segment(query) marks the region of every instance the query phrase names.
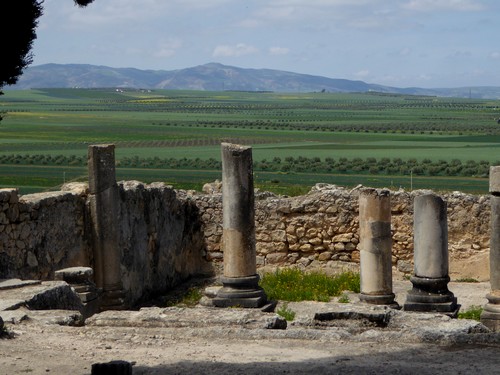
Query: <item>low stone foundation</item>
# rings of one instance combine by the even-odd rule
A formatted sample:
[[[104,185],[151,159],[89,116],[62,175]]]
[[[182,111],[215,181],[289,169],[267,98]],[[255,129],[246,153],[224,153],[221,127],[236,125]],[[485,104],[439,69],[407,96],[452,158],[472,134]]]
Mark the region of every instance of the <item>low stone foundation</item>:
[[[145,184],[136,181],[118,182],[119,210],[119,242],[123,288],[127,293],[127,303],[131,304],[165,291],[193,275],[204,273],[221,273],[223,256],[221,249],[222,227],[222,198],[218,183],[207,185],[210,194],[175,190],[161,183]],[[348,189],[332,185],[318,184],[306,195],[295,197],[285,197],[263,192],[255,192],[255,225],[257,268],[294,265],[305,269],[357,267],[359,262],[359,233],[358,204],[360,188]],[[0,279],[9,278],[52,280],[57,270],[75,266],[93,267],[93,253],[91,247],[87,184],[68,184],[61,191],[20,196],[16,189],[0,189]],[[490,197],[454,192],[440,195],[447,204],[449,254],[451,279],[470,277],[480,280],[489,280],[488,260],[490,233]],[[391,213],[392,259],[393,271],[410,276],[413,270],[413,198],[425,191],[401,191],[391,191]]]
[[[349,189],[333,185],[317,184],[307,195],[295,197],[284,197],[266,193],[257,193],[255,205],[257,263],[258,267],[277,267],[293,265],[306,269],[338,269],[340,265],[358,264],[360,256],[359,247],[359,234],[358,203],[361,187]],[[450,260],[450,276],[454,279],[460,278],[489,279],[488,259],[490,231],[489,224],[490,214],[489,195],[479,196],[454,192],[440,195],[447,202],[448,228],[448,241]],[[393,268],[401,274],[410,275],[413,271],[413,200],[415,196],[430,192],[422,190],[408,192],[401,190],[391,192],[391,210],[392,260]],[[192,197],[199,209],[203,226],[207,259],[216,264],[221,264],[223,256],[220,246],[222,231],[222,198],[217,189],[219,185],[215,183],[204,187],[211,194],[197,194]]]

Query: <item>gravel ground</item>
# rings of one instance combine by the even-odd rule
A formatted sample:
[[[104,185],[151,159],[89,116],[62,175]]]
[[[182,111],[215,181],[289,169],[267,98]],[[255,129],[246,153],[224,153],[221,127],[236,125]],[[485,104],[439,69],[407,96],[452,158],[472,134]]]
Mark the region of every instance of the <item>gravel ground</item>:
[[[140,311],[106,312],[94,316],[82,328],[47,324],[47,313],[38,316],[32,312],[25,311],[30,318],[11,324],[5,317],[7,330],[15,337],[0,339],[0,374],[67,374],[76,375],[90,374],[92,364],[117,360],[124,360],[133,363],[133,375],[144,374],[318,374],[500,374],[500,334],[484,333],[475,322],[447,318],[440,315],[391,312],[392,322],[388,328],[379,328],[351,322],[342,326],[307,326],[313,313],[339,308],[339,304],[301,303],[289,306],[297,311],[297,319],[284,330],[263,329],[265,322],[275,315],[252,310],[206,308],[180,309],[146,308]],[[450,290],[456,294],[463,309],[473,305],[483,305],[489,288],[489,283],[450,283]],[[404,303],[404,294],[410,286],[409,282],[399,281],[393,286],[399,303]],[[341,306],[347,308],[358,309],[356,304]]]

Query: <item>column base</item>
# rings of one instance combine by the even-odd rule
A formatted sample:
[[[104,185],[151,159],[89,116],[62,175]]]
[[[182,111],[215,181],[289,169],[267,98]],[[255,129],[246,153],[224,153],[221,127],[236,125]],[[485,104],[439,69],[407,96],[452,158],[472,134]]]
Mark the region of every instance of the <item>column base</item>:
[[[496,296],[489,294],[485,297],[488,299],[488,303],[484,307],[483,311],[481,314],[480,319],[481,323],[489,329],[494,332],[500,332],[500,296]]]
[[[394,293],[386,294],[387,295],[382,294],[372,295],[368,294],[360,293],[359,298],[361,302],[373,305],[384,305],[394,309],[400,309],[400,308],[399,304],[395,301],[395,295]]]
[[[217,307],[231,307],[254,308],[258,308],[264,306],[267,302],[267,297],[263,289],[258,286],[259,278],[258,274],[253,276],[229,278],[227,277],[221,277],[223,288],[219,290],[216,296],[213,300],[213,305]]]
[[[457,299],[452,292],[449,291],[447,285],[450,280],[448,276],[443,278],[429,278],[414,276],[412,276],[410,280],[412,282],[413,286],[412,290],[408,291],[406,301],[404,305],[404,311],[427,312],[434,312],[443,313],[451,317],[456,318],[460,307],[457,303]]]
[[[120,288],[121,289],[104,290],[100,298],[100,311],[113,310],[123,310],[126,308],[125,303],[125,294],[124,290]]]

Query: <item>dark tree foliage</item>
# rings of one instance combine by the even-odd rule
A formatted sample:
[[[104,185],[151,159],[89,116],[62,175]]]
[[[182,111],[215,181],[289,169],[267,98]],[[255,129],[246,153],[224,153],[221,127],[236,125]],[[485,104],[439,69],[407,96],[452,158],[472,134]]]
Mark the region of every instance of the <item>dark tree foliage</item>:
[[[0,14],[5,19],[0,25],[0,32],[2,36],[2,42],[0,56],[0,96],[2,93],[2,86],[15,84],[25,68],[33,62],[33,56],[31,52],[34,40],[36,39],[36,29],[39,17],[43,14],[43,4],[44,0],[0,0]],[[74,0],[75,4],[83,8],[95,0]]]
[[[74,0],[76,4],[82,7],[84,7],[88,5],[94,1],[95,0]]]
[[[42,14],[42,5],[43,1],[29,0],[4,0],[0,2],[0,14],[6,19],[1,24],[2,45],[1,50],[0,88],[7,84],[8,85],[16,83],[24,68],[32,62],[32,54],[30,53],[33,42],[36,38],[36,34],[35,30],[38,23],[38,19]],[[6,20],[10,20],[9,24]]]

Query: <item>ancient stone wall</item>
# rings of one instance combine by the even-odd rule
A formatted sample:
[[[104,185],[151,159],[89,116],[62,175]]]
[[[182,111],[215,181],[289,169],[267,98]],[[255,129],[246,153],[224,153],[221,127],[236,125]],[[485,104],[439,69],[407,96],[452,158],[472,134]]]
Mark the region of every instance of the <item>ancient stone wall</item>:
[[[197,206],[191,201],[185,192],[177,192],[161,183],[146,185],[136,181],[119,183],[120,199],[120,238],[119,246],[122,250],[122,281],[124,289],[128,291],[128,298],[134,301],[145,299],[167,290],[193,275],[212,273],[211,268],[204,256],[204,240],[201,230],[201,222]]]
[[[221,250],[222,228],[222,197],[216,185],[209,194],[173,190],[161,183],[148,185],[137,182],[119,182],[120,215],[119,240],[121,255],[122,282],[131,303],[167,289],[196,273],[221,272],[223,255]],[[359,266],[358,208],[359,188],[351,190],[330,185],[318,184],[310,193],[299,197],[282,197],[267,193],[256,193],[255,204],[257,267],[295,265],[308,269],[321,267],[331,269]],[[93,255],[91,246],[87,187],[81,184],[76,186],[68,186],[66,191],[19,196],[16,189],[0,189],[0,278],[53,279],[55,270],[75,266],[93,266]],[[489,275],[487,270],[489,249],[490,197],[455,193],[441,195],[447,204],[450,265],[450,277],[457,275],[486,279]],[[392,263],[397,272],[409,274],[413,271],[413,198],[423,191],[395,191],[391,193],[392,233]]]
[[[201,230],[200,217],[197,207],[183,191],[178,194],[172,189],[162,184],[145,185],[138,182],[129,181],[119,184],[119,245],[121,253],[121,270],[123,286],[126,293],[126,304],[130,305],[169,289],[192,275],[212,272],[203,255],[204,241]],[[55,270],[77,266],[93,267],[93,258],[88,201],[88,188],[84,183],[66,186],[66,191],[18,196],[17,189],[0,189],[0,278],[40,279],[44,280],[53,279]]]
[[[306,195],[298,197],[281,197],[262,193],[256,195],[256,224],[257,266],[280,266],[294,264],[304,268],[331,268],[335,269],[355,266],[359,261],[358,204],[360,188],[350,190],[332,185],[318,184]],[[488,264],[490,212],[489,196],[478,196],[456,192],[442,195],[447,204],[450,263],[450,275],[483,279],[488,277]],[[392,191],[391,195],[392,235],[392,262],[395,270],[404,274],[411,274],[413,270],[413,198],[425,191]],[[222,231],[221,210],[221,194],[216,192],[218,186],[207,184],[207,189],[216,193],[197,196],[196,200],[202,218],[206,244],[207,258],[215,262],[221,262],[222,258],[220,243]]]
[[[85,198],[77,194],[65,191],[18,196],[17,189],[0,189],[0,265],[0,278],[45,279],[52,279],[55,270],[72,265],[88,266],[91,262],[91,250],[87,239]]]

